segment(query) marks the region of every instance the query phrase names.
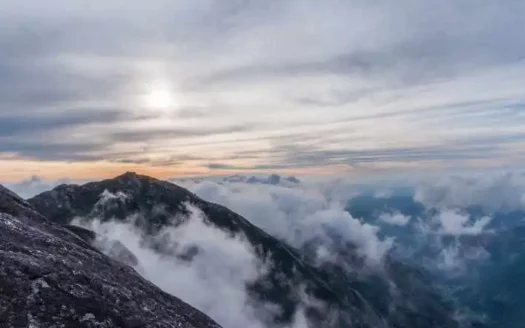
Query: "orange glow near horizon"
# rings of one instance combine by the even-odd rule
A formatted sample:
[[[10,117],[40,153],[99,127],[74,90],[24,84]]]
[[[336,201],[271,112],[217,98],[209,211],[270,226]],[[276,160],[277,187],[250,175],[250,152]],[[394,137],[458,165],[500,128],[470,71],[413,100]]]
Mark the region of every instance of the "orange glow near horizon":
[[[161,166],[150,166],[142,164],[126,164],[103,161],[95,162],[81,162],[35,161],[14,159],[12,160],[0,160],[0,182],[17,182],[28,178],[32,176],[38,176],[46,180],[52,181],[66,178],[74,180],[95,180],[115,177],[128,171],[132,171],[137,173],[154,177],[159,179],[192,177],[203,176],[215,176],[241,174],[264,174],[277,173],[285,175],[314,175],[318,176],[345,173],[349,173],[349,167],[344,165],[328,167],[315,167],[272,170],[252,170],[248,169],[236,170],[212,170],[205,167],[193,166],[179,166],[175,167]]]
[[[130,171],[160,179],[201,177],[212,176],[272,174],[303,176],[352,176],[356,177],[381,172],[392,172],[409,170],[438,170],[443,167],[443,162],[439,161],[390,162],[376,163],[355,167],[343,164],[326,166],[278,169],[272,170],[268,169],[264,170],[252,169],[250,165],[239,169],[212,169],[200,164],[190,164],[174,166],[156,166],[145,164],[130,164],[105,161],[87,162],[71,162],[27,160],[4,156],[0,161],[0,183],[20,182],[33,176],[37,176],[48,181],[54,181],[63,179],[80,180],[98,180],[112,178]],[[471,161],[467,163],[474,168],[489,168],[509,164],[503,161]]]
[[[133,171],[142,174],[160,178],[165,178],[177,176],[187,176],[205,173],[197,168],[185,167],[170,168],[172,167],[154,167],[136,164],[129,164],[106,162],[73,162],[69,163],[65,162],[44,162],[20,160],[10,160],[8,161],[0,161],[0,181],[7,182],[13,182],[22,180],[35,175],[47,180],[56,180],[66,178],[80,180],[102,179],[117,176],[127,171]]]

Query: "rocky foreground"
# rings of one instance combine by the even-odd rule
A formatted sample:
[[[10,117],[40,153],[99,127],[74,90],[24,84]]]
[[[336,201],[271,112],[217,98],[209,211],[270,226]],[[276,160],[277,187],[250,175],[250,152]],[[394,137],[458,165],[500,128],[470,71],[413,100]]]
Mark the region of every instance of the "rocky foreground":
[[[219,326],[208,317],[179,299],[164,292],[137,274],[131,267],[109,258],[94,248],[84,240],[66,228],[48,220],[36,211],[32,206],[10,191],[0,185],[0,327],[29,327],[33,328],[62,327],[90,327],[127,327],[131,328],[148,327],[173,327],[202,328]]]

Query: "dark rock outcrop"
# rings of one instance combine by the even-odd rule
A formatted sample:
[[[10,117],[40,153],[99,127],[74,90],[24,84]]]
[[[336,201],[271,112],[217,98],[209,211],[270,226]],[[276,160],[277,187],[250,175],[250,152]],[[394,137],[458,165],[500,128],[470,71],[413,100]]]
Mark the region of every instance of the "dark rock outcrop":
[[[208,317],[177,298],[165,293],[155,286],[141,277],[130,267],[113,260],[103,254],[68,229],[46,219],[26,202],[0,185],[0,327],[109,327],[193,327],[220,327]]]
[[[65,225],[64,227],[72,232],[87,242],[91,244],[96,241],[96,234],[95,232],[85,228],[73,225]]]
[[[138,266],[139,262],[136,256],[123,244],[117,240],[111,240],[109,239],[101,238],[96,240],[93,244],[96,248],[102,251],[110,257],[118,261],[127,265],[134,266]]]
[[[117,178],[83,185],[63,185],[28,200],[34,207],[54,221],[66,224],[76,217],[123,220],[139,212],[145,221],[136,223],[147,232],[154,232],[167,224],[173,224],[173,217],[181,218],[188,213],[184,203],[189,202],[202,210],[210,224],[232,234],[241,234],[249,241],[260,258],[271,262],[272,267],[266,275],[246,288],[254,299],[279,304],[282,313],[272,320],[279,322],[289,322],[300,305],[306,307],[306,313],[314,326],[325,327],[448,327],[458,327],[452,310],[420,272],[413,268],[391,259],[386,259],[385,272],[364,275],[350,274],[339,265],[320,267],[313,265],[304,253],[293,248],[266,233],[241,216],[222,206],[204,201],[185,189],[171,183],[131,173],[127,173]],[[327,306],[322,310],[301,302],[297,291],[304,287],[308,293]],[[344,244],[340,260],[346,266],[358,266],[352,246]],[[190,255],[198,257],[198,248]]]
[[[64,227],[77,235],[94,247],[102,251],[111,258],[128,265],[133,266],[138,266],[138,260],[136,256],[124,245],[120,241],[116,240],[110,240],[106,238],[98,238],[95,232],[91,230],[78,226],[74,225],[64,225]]]

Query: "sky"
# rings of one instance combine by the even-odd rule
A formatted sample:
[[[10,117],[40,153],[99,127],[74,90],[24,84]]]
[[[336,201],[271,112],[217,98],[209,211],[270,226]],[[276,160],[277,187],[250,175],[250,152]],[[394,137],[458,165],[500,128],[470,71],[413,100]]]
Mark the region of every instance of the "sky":
[[[521,168],[525,160],[525,0],[492,1],[380,1],[296,0],[268,1],[164,0],[134,1],[0,0],[0,181],[19,181],[35,175],[50,180],[66,178],[79,180],[113,176],[130,170],[162,177],[274,172],[298,175],[372,175],[376,173],[507,168]]]

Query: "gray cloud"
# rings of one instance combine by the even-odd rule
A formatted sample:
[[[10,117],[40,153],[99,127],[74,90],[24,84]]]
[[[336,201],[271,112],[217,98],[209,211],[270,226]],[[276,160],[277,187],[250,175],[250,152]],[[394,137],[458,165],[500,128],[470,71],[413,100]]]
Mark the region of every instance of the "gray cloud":
[[[0,152],[14,153],[18,154],[21,158],[43,160],[82,161],[104,160],[104,156],[92,155],[89,152],[99,151],[107,147],[107,144],[103,142],[92,142],[88,143],[78,142],[71,143],[65,142],[61,143],[55,142],[51,142],[47,143],[34,141],[30,142],[8,142],[2,141],[0,145]]]
[[[14,183],[8,183],[4,184],[9,188],[22,197],[27,199],[36,195],[43,192],[50,190],[55,187],[61,184],[69,184],[74,182],[66,178],[55,181],[47,181],[38,176],[34,176],[22,181]]]
[[[233,126],[205,127],[192,128],[154,129],[142,131],[132,130],[133,131],[118,132],[110,133],[110,138],[115,141],[147,141],[153,139],[167,139],[188,138],[200,136],[210,136],[240,132],[251,130],[251,126],[238,125]]]
[[[441,209],[450,212],[471,206],[481,206],[487,213],[494,213],[500,211],[507,212],[521,209],[525,209],[525,172],[515,171],[480,176],[456,175],[438,179],[421,180],[416,187],[415,199],[429,207]]]
[[[239,170],[244,168],[238,166],[226,164],[218,163],[212,163],[207,165],[208,168],[214,170],[218,169],[220,170],[224,169],[231,170]]]
[[[210,149],[225,149],[223,158],[208,158],[209,168],[236,169],[236,165],[220,164],[228,159],[250,158],[258,161],[251,169],[279,169],[301,166],[336,164],[354,165],[386,161],[459,160],[505,157],[500,148],[523,141],[522,136],[512,132],[524,127],[523,104],[525,99],[519,73],[525,70],[525,23],[521,17],[525,4],[519,0],[502,4],[448,1],[432,4],[404,0],[398,3],[351,1],[237,1],[225,3],[209,0],[204,3],[159,1],[154,4],[131,3],[123,7],[117,0],[85,7],[57,0],[51,0],[45,6],[24,1],[6,4],[0,18],[0,113],[0,151],[43,160],[76,160],[107,159],[129,163],[149,163],[143,149],[153,152],[172,142],[203,149],[198,157],[205,159]],[[135,98],[157,80],[166,80],[172,84],[180,105],[172,113],[146,112],[137,105]],[[450,140],[455,135],[458,142],[451,145],[442,134],[438,142],[421,133],[422,147],[382,146],[383,139],[406,141],[402,127],[418,121],[423,132],[450,128]],[[173,123],[173,128],[138,127],[137,121],[157,117]],[[502,137],[484,130],[477,139],[464,132],[478,126],[510,131]],[[380,126],[393,126],[401,128],[386,136]],[[371,150],[358,151],[360,142],[374,145]],[[174,159],[156,162],[177,165],[180,161]],[[370,120],[378,122],[374,128],[363,124]],[[328,124],[339,124],[336,133]],[[235,138],[224,138],[234,132]]]
[[[390,17],[394,24],[388,27],[399,33],[392,38],[393,43],[365,50],[354,49],[350,52],[344,52],[320,59],[307,61],[299,59],[292,62],[240,66],[212,74],[201,82],[208,84],[213,84],[221,82],[245,83],[250,81],[283,77],[334,74],[362,76],[386,79],[395,84],[411,84],[428,83],[434,80],[453,77],[464,72],[489,66],[514,63],[525,59],[525,40],[519,31],[519,26],[525,29],[525,24],[518,13],[524,10],[525,6],[519,2],[508,3],[504,6],[482,5],[472,1],[464,3],[460,6],[450,1],[445,1],[431,9],[425,5],[404,1],[397,5],[411,14],[421,16],[413,20],[412,31],[405,30],[404,23]],[[392,9],[384,1],[368,5],[367,11]],[[353,10],[350,2],[347,7],[343,6],[343,10]],[[340,36],[341,42],[345,43],[344,37]],[[336,5],[333,10],[342,8]],[[377,30],[378,34],[387,31]],[[360,4],[354,3],[358,9]]]
[[[28,113],[19,114],[15,111],[4,116],[0,114],[0,137],[13,136],[19,137],[25,135],[76,126],[80,126],[112,122],[117,122],[129,118],[120,110],[105,110],[101,111],[88,108],[71,111],[65,115],[62,112],[28,115]]]
[[[311,167],[334,164],[343,164],[357,167],[363,164],[390,162],[404,163],[427,161],[439,161],[449,165],[454,165],[463,160],[470,160],[490,158],[502,158],[506,156],[500,147],[504,144],[513,144],[525,141],[525,134],[514,134],[497,137],[487,138],[474,138],[457,142],[453,145],[445,144],[429,147],[393,148],[353,151],[346,149],[327,150],[312,146],[308,141],[304,144],[289,145],[285,141],[282,145],[277,145],[266,153],[265,158],[271,162],[245,166],[214,162],[206,166],[211,169],[242,170],[277,170],[302,167]],[[239,154],[239,158],[243,158],[243,154]],[[517,151],[515,155],[521,155]],[[254,151],[255,154],[261,151]]]

